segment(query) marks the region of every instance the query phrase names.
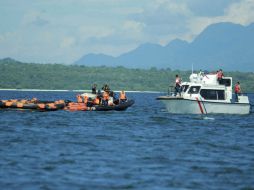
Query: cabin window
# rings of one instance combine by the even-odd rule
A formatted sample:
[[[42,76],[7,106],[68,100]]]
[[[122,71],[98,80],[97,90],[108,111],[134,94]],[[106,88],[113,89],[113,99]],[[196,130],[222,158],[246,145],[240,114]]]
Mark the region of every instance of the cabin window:
[[[182,85],[182,91],[185,92],[186,92],[189,86],[190,85]]]
[[[204,99],[209,100],[225,100],[225,94],[224,90],[218,90],[206,89],[202,89],[200,92],[200,94]]]
[[[191,86],[188,92],[190,94],[198,94],[200,89],[200,86]]]
[[[223,79],[223,77],[220,83],[221,85],[225,85],[227,87],[231,86],[231,79]]]

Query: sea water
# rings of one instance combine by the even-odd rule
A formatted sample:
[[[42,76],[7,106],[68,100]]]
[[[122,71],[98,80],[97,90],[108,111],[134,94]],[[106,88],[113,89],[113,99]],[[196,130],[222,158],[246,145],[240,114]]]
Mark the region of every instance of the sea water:
[[[48,112],[0,110],[0,189],[100,189],[104,190],[121,189],[156,189],[160,190],[165,189],[254,189],[254,114],[244,115],[180,115],[167,113],[162,103],[154,99],[161,94],[149,93],[127,93],[127,97],[135,99],[136,103],[126,111],[120,112],[115,111],[109,112],[76,112],[62,111]],[[21,98],[31,98],[36,97],[42,100],[51,100],[64,99],[75,100],[75,92],[48,92],[0,91],[0,99]],[[250,94],[250,98],[253,103],[254,96]]]

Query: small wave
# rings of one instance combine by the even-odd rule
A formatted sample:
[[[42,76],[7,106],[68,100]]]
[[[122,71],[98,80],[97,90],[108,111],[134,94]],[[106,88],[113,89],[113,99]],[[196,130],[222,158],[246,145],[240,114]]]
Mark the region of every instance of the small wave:
[[[212,117],[208,117],[206,116],[202,118],[205,120],[214,120],[216,119]]]

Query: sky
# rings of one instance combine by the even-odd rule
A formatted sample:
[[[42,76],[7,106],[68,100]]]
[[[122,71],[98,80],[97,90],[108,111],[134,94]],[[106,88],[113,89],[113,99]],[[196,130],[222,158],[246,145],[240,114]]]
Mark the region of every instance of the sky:
[[[166,45],[171,41],[175,39],[181,39],[190,42],[208,26],[208,25],[221,22],[230,22],[247,26],[254,21],[254,0],[0,0],[0,59],[8,57],[25,62],[48,63],[61,63],[70,64],[74,62],[84,55],[91,53],[101,53],[114,56],[118,56],[136,48],[140,45],[146,43],[153,43],[162,45]]]

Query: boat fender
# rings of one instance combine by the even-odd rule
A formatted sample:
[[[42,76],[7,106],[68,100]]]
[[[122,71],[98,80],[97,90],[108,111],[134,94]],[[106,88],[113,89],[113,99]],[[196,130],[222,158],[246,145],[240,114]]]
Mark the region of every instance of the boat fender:
[[[20,102],[24,104],[28,103],[28,101],[24,99],[20,100]]]
[[[30,102],[34,103],[38,102],[38,99],[36,98],[32,98]]]
[[[21,102],[17,102],[17,105],[16,103],[17,108],[23,108],[24,104]]]
[[[64,109],[66,105],[65,103],[59,103],[54,105],[57,107],[55,108],[60,109]]]
[[[58,100],[53,103],[57,104],[64,104],[66,102],[63,100]]]
[[[45,109],[45,104],[41,103],[40,103],[36,105],[39,107],[37,108],[41,109]]]
[[[47,107],[51,109],[56,109],[57,108],[55,104],[54,103],[51,103],[47,104]]]
[[[7,107],[13,106],[11,105],[15,102],[10,101],[6,101],[5,104],[6,108]]]

